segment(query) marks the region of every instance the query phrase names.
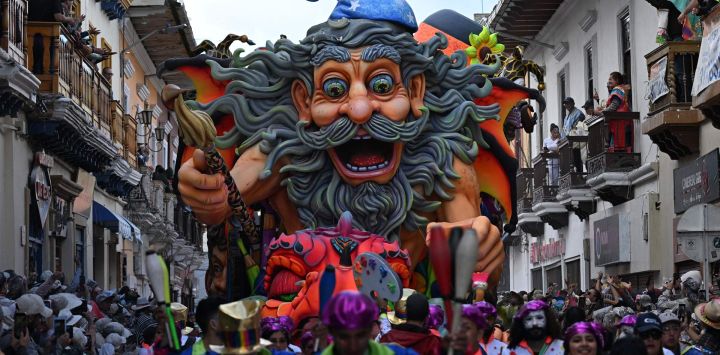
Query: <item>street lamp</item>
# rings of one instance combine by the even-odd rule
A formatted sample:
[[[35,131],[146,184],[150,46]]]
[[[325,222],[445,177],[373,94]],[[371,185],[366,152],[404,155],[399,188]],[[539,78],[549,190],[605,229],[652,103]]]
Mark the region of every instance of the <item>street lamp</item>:
[[[165,128],[166,122],[158,122],[157,126],[153,129],[150,128],[152,124],[153,110],[145,109],[138,111],[136,117],[138,122],[143,125],[143,130],[138,133],[139,136],[145,138],[145,143],[138,143],[139,146],[146,147],[151,151],[155,153],[159,152],[164,148],[158,144],[158,148],[156,149],[149,148],[149,141],[154,137],[159,144],[165,139]]]
[[[142,124],[146,127],[150,125],[152,121],[153,111],[154,110],[145,109],[138,112],[136,116],[137,121]]]
[[[162,142],[164,140],[165,134],[165,127],[164,129],[165,124],[163,123],[162,125],[158,124],[158,126],[154,129],[155,131],[155,137],[158,143]]]

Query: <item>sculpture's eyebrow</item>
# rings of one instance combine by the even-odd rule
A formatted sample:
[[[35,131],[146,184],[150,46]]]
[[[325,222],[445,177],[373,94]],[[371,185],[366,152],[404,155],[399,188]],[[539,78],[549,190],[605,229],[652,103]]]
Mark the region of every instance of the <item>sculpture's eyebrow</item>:
[[[365,62],[372,62],[380,58],[385,58],[390,60],[399,65],[401,58],[399,52],[394,48],[390,46],[382,44],[376,44],[363,49],[361,56],[361,60]]]
[[[316,67],[321,65],[327,61],[332,60],[340,63],[344,63],[350,61],[351,56],[347,48],[342,47],[333,45],[328,45],[323,48],[317,53],[313,57],[310,62]]]

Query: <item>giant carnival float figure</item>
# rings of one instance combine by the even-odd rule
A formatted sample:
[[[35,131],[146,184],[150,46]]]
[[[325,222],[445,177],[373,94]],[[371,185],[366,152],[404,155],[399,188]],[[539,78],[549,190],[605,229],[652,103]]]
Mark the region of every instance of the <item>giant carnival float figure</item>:
[[[259,294],[268,296],[264,315],[289,315],[297,322],[318,314],[319,280],[327,265],[348,266],[359,254],[369,251],[380,255],[400,278],[399,290],[406,286],[437,297],[436,277],[428,260],[427,234],[433,227],[473,229],[479,241],[474,269],[481,277],[477,284],[493,288],[499,280],[505,255],[501,230],[507,235],[515,229],[516,214],[514,181],[517,163],[503,131],[504,120],[517,103],[529,98],[544,104],[539,92],[493,76],[502,68],[500,59],[491,64],[469,64],[470,35],[482,33],[483,27],[463,16],[445,9],[418,27],[411,7],[404,1],[368,0],[352,1],[340,0],[327,22],[311,27],[299,44],[283,38],[245,55],[237,49],[230,59],[204,55],[166,61],[162,71],[182,71],[194,84],[195,96],[190,101],[179,87],[166,87],[162,94],[165,105],[175,111],[183,134],[182,157],[177,166],[177,187],[183,201],[209,229],[210,266],[206,278],[207,291],[235,299]],[[335,291],[356,287],[350,274],[338,272]],[[498,55],[503,49],[489,42],[475,48]],[[262,211],[263,221],[252,223],[256,211]],[[526,123],[526,130],[532,131],[532,123]]]

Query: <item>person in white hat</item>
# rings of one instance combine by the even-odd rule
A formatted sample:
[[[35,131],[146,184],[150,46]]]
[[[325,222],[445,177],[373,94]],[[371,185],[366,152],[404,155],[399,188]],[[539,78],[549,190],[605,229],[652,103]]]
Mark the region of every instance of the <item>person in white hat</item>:
[[[15,317],[17,322],[19,312],[24,314],[28,325],[26,332],[30,337],[25,350],[29,353],[40,352],[41,348],[37,345],[43,343],[47,339],[47,335],[50,329],[47,321],[53,314],[52,310],[45,305],[41,297],[35,294],[29,293],[23,295],[16,300],[16,313]]]
[[[661,339],[663,347],[673,352],[673,354],[678,355],[682,354],[682,347],[680,343],[680,338],[682,330],[681,322],[677,315],[671,311],[666,311],[659,314],[662,327],[662,337]]]

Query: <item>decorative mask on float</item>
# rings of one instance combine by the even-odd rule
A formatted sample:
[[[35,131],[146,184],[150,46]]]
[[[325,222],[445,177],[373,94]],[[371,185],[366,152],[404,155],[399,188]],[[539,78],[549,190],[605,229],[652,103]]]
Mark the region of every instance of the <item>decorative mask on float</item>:
[[[264,282],[268,298],[262,313],[264,317],[290,316],[298,324],[303,319],[310,316],[317,316],[319,312],[319,280],[327,265],[335,266],[336,279],[335,294],[344,290],[357,290],[353,274],[352,263],[357,256],[365,252],[372,252],[384,257],[392,269],[402,279],[402,285],[395,285],[400,289],[409,285],[410,275],[410,262],[406,251],[399,248],[397,242],[389,243],[381,236],[351,228],[353,218],[349,213],[345,213],[335,228],[319,228],[315,230],[305,230],[289,235],[283,234],[271,243]]]

